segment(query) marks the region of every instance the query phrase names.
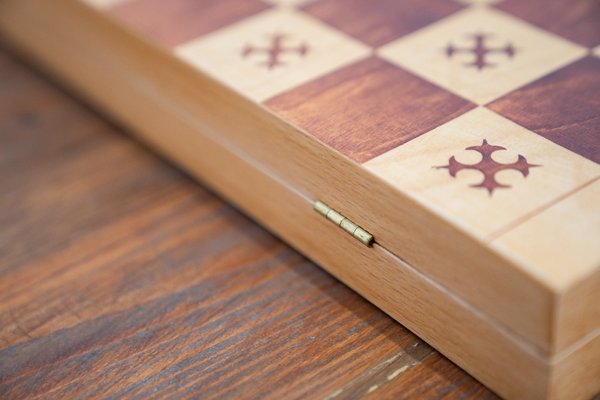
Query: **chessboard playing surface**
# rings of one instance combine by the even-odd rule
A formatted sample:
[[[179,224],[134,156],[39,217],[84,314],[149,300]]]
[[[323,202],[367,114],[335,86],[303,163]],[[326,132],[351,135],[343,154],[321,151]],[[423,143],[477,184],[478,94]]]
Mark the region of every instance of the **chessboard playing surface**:
[[[173,52],[182,59],[267,108],[350,159],[522,265],[531,275],[558,291],[594,272],[600,261],[600,3],[594,1],[448,0],[408,1],[382,0],[130,0],[87,0]]]

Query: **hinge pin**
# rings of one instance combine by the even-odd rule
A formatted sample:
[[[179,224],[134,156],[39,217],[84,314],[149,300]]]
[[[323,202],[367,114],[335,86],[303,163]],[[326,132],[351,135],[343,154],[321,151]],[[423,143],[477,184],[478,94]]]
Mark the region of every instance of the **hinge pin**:
[[[342,214],[328,206],[324,203],[317,200],[314,204],[314,210],[325,217],[364,244],[370,247],[374,241],[374,237],[370,233],[359,226],[352,221],[342,215]]]

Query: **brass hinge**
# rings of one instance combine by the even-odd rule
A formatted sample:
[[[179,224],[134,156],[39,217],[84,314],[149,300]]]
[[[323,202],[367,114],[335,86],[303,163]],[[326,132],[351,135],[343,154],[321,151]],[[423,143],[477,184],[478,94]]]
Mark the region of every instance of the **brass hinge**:
[[[322,215],[367,246],[371,247],[374,241],[373,235],[350,220],[337,211],[331,208],[324,203],[316,200],[313,209]]]

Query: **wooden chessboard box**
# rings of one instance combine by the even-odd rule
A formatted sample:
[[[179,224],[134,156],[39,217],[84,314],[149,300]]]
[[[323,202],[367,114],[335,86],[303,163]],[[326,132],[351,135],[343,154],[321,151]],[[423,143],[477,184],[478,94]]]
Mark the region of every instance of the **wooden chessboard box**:
[[[600,5],[595,1],[355,0],[0,0],[0,30],[4,39],[74,87],[100,109],[233,202],[424,339],[505,398],[588,398],[600,391],[600,23]]]

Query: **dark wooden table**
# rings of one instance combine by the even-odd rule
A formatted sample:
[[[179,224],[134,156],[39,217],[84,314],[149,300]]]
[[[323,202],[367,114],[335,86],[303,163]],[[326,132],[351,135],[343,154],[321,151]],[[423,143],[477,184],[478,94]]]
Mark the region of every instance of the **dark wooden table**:
[[[5,52],[0,52],[0,399],[35,398],[190,398],[386,398],[453,399],[496,398],[491,392],[386,315],[199,184],[146,149],[58,87]]]

